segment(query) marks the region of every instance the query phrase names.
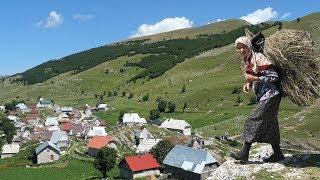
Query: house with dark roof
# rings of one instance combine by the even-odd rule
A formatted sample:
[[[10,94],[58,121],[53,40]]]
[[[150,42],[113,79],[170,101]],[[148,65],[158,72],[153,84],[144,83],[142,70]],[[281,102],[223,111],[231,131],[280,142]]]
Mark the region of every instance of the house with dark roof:
[[[163,162],[165,166],[165,173],[170,174],[175,178],[179,179],[192,180],[196,180],[205,179],[209,176],[211,172],[215,170],[219,165],[216,159],[208,152],[202,149],[196,149],[185,146],[176,146],[168,153]]]
[[[54,144],[49,141],[46,141],[39,145],[36,149],[37,160],[37,164],[40,164],[52,162],[59,160],[61,154],[61,150]]]
[[[96,156],[96,155],[98,151],[99,150],[113,143],[114,145],[114,142],[113,137],[109,136],[94,136],[94,137],[90,139],[87,145],[88,150],[87,154],[93,157]],[[115,146],[110,146],[113,147]]]
[[[121,178],[126,179],[133,179],[138,178],[155,175],[159,175],[160,173],[159,169],[160,167],[159,163],[155,159],[152,154],[144,154],[146,155],[130,156],[125,158],[120,162],[118,166],[120,170],[120,174]]]

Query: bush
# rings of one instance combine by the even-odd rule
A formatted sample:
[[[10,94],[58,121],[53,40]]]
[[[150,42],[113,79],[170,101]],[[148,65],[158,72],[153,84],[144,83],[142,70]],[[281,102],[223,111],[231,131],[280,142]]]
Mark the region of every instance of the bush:
[[[144,96],[143,97],[143,101],[148,101],[149,99],[149,94],[148,94]]]
[[[122,92],[122,97],[125,97],[126,96],[126,92]]]
[[[185,102],[183,106],[183,112],[184,114],[185,110],[188,106],[187,107],[187,102]]]
[[[110,91],[108,91],[108,97],[111,97],[112,96],[112,92]]]
[[[134,97],[134,94],[132,93],[130,93],[128,99],[130,99]]]
[[[116,150],[111,148],[105,147],[103,148],[97,152],[97,154],[95,158],[94,163],[95,168],[99,170],[102,174],[104,178],[107,176],[107,172],[111,170],[115,166],[116,162],[117,156]]]
[[[161,112],[165,112],[165,111],[167,107],[167,102],[164,100],[160,100],[160,102],[158,104],[158,110]]]
[[[176,108],[176,104],[172,102],[169,102],[168,104],[169,112],[171,113],[175,112]]]
[[[122,68],[120,70],[121,73],[125,72],[125,70],[126,69]]]
[[[154,120],[160,118],[160,111],[158,109],[154,109],[150,111],[149,114],[149,118],[150,120]]]
[[[151,152],[155,158],[158,162],[160,164],[162,164],[167,154],[174,148],[174,144],[167,140],[161,140],[156,146],[151,149]]]

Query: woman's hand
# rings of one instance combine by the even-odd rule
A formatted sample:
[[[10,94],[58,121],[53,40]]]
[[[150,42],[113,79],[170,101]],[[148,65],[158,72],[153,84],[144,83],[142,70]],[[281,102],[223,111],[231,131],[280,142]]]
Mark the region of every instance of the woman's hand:
[[[251,82],[259,80],[260,79],[256,76],[251,75],[249,74],[245,74],[246,82]]]
[[[243,92],[248,94],[250,89],[250,82],[246,82],[243,86]]]

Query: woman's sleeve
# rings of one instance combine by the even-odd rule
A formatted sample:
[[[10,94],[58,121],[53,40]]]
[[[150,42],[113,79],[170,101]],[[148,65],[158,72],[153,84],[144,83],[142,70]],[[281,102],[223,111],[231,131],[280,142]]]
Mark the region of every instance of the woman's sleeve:
[[[279,77],[277,72],[276,71],[272,69],[267,69],[269,70],[265,70],[262,74],[262,75],[258,77],[260,81],[269,82],[273,82],[277,81]]]

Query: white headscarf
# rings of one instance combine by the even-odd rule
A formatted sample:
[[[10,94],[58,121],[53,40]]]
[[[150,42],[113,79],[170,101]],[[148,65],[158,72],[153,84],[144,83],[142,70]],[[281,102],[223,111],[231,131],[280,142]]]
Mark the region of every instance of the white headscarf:
[[[253,64],[252,70],[254,71],[252,72],[258,73],[259,69],[259,66],[270,65],[273,63],[267,59],[265,55],[261,53],[257,53],[252,50],[252,48],[251,39],[245,36],[243,36],[236,39],[235,44],[236,47],[238,43],[241,43],[247,46],[250,50],[252,54],[250,62]]]

